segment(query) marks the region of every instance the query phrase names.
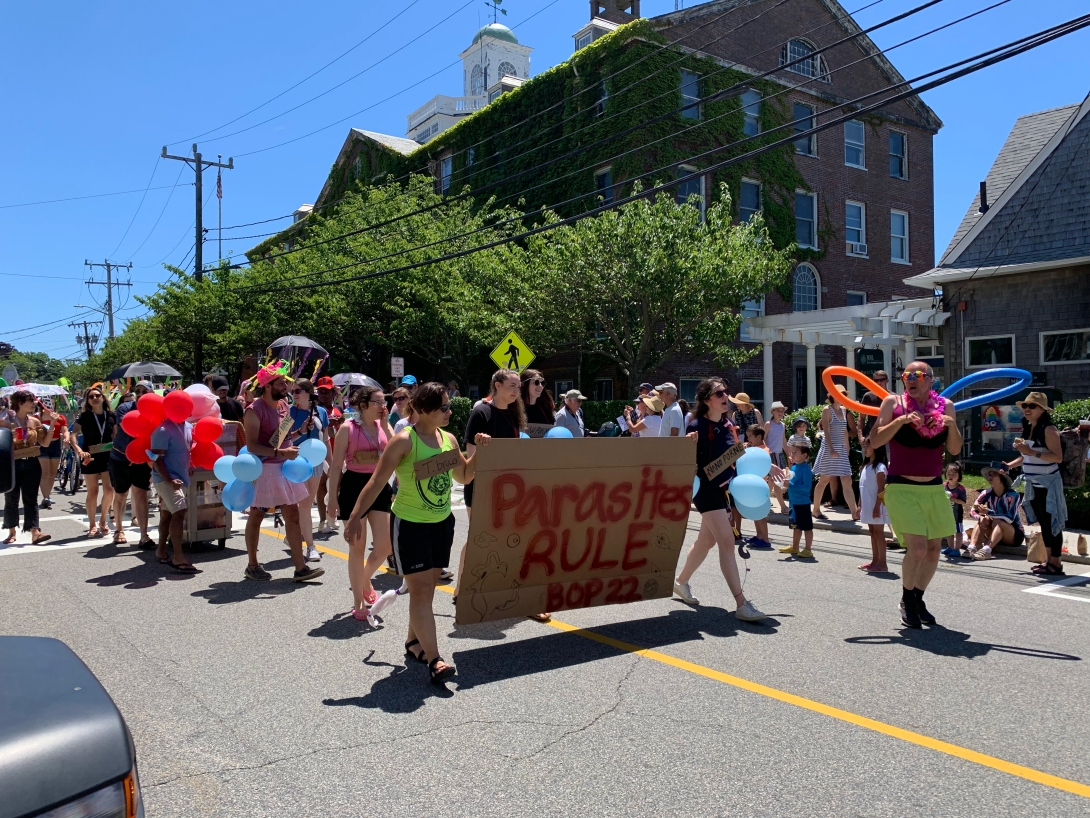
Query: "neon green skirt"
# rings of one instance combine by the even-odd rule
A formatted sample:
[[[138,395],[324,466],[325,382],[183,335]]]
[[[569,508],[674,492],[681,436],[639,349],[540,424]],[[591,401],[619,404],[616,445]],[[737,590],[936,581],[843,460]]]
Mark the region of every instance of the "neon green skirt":
[[[930,540],[953,537],[957,531],[950,501],[942,484],[934,485],[916,485],[904,483],[892,483],[885,486],[884,499],[890,522],[901,544],[905,546],[904,535],[909,534],[923,536]]]

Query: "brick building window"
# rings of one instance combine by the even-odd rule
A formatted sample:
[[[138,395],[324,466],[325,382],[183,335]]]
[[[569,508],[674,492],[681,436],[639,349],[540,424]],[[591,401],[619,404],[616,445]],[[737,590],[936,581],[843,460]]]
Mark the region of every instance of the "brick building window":
[[[795,203],[796,235],[797,244],[801,247],[817,249],[816,221],[817,209],[817,194],[803,191],[796,191]]]
[[[792,302],[793,310],[798,312],[818,310],[820,306],[819,291],[819,281],[817,272],[810,264],[802,263],[797,266],[793,274],[792,283]]]
[[[740,314],[743,319],[749,318],[762,317],[765,313],[764,295],[760,299],[743,301],[740,310]],[[740,340],[745,341],[756,341],[759,339],[751,338],[743,325],[740,329]]]
[[[573,381],[569,380],[558,380],[555,382],[556,390],[555,400],[557,404],[562,403],[564,398],[565,393],[573,389]]]
[[[695,410],[695,396],[697,388],[702,379],[696,378],[687,379],[683,378],[678,381],[679,398],[685,400]]]
[[[762,417],[764,414],[764,383],[763,379],[742,379],[742,390],[750,397],[752,405],[762,412]]]
[[[865,204],[858,202],[846,201],[845,224],[846,253],[851,256],[867,257]]]
[[[613,400],[614,393],[613,388],[613,379],[597,379],[595,382],[595,400],[600,401]]]
[[[798,60],[796,64],[788,66],[787,70],[810,78],[814,78],[829,82],[827,67],[821,55],[813,53],[817,51],[812,44],[804,40],[795,38],[789,41],[782,47],[779,62],[781,66]]]
[[[970,337],[965,339],[965,345],[966,367],[971,368],[1009,366],[1015,366],[1015,335],[1001,335],[998,336]]]
[[[844,124],[845,146],[845,165],[862,169],[866,169],[865,160],[865,135],[864,124],[857,120],[852,120]]]
[[[891,131],[889,135],[890,176],[894,178],[907,179],[907,134]]]
[[[440,159],[440,189],[441,193],[445,194],[449,192],[451,185],[453,162],[453,157],[449,155]]]
[[[611,172],[611,166],[595,172],[595,186],[598,196],[602,198],[604,204],[608,204],[612,203],[614,199]]]
[[[891,210],[891,262],[909,264],[909,247],[908,224],[909,216],[907,212]]]
[[[742,179],[740,184],[739,205],[739,218],[741,222],[747,222],[762,209],[761,198],[761,183],[753,180]]]
[[[845,306],[859,306],[867,304],[867,296],[865,292],[859,291],[852,291],[850,290],[846,292],[846,297]]]
[[[697,207],[703,220],[705,204],[704,176],[698,176],[678,184],[676,192],[676,203],[681,204],[690,204],[690,197],[694,196],[698,197]],[[683,165],[678,168],[678,177],[687,176],[697,171],[697,168]]]
[[[813,107],[799,103],[794,103],[793,111],[794,125],[794,133],[800,133],[812,129],[814,125],[814,115],[815,111]],[[795,141],[796,153],[801,155],[816,156],[816,134],[809,134]]]
[[[700,93],[700,75],[681,68],[680,88],[683,104],[689,105],[680,112],[683,118],[698,120],[701,118]]]
[[[742,107],[744,118],[743,127],[743,131],[746,136],[754,136],[760,134],[760,124],[759,120],[761,108],[761,104],[762,96],[759,91],[752,89],[747,89],[741,96]]]
[[[608,100],[608,90],[605,82],[603,81],[599,87],[599,97],[595,109],[595,116],[601,116],[605,113],[607,100]]]

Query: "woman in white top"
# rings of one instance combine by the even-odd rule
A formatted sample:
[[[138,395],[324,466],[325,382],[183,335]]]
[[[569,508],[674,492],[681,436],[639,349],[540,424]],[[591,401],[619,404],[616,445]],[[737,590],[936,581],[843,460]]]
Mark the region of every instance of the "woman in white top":
[[[860,569],[869,573],[883,573],[887,571],[886,553],[885,528],[889,521],[883,498],[887,474],[887,447],[873,447],[869,437],[862,440],[864,463],[860,473],[860,521],[868,526],[871,541],[872,553],[872,561],[859,566]]]
[[[626,407],[625,412],[626,420],[633,437],[657,437],[662,419],[662,414],[665,407],[661,400],[656,397],[643,397],[637,402],[635,411],[630,407]]]

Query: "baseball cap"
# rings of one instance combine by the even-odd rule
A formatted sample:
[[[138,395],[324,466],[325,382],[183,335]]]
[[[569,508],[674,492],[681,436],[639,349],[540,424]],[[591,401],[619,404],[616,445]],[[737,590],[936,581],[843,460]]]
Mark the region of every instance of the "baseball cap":
[[[639,385],[638,389],[644,389],[650,392],[654,390],[654,388],[652,384],[648,382],[644,382]]]
[[[150,391],[154,391],[154,386],[150,381],[146,380],[139,380],[135,386],[138,387],[144,387]]]
[[[315,385],[317,389],[327,388],[328,389],[334,389],[334,383],[332,378],[328,376],[324,376],[318,379]]]
[[[654,388],[656,392],[660,392],[664,391],[669,392],[676,395],[678,392],[676,385],[671,382],[666,382],[662,384],[655,387]]]
[[[404,376],[401,380],[401,385],[417,385],[417,380],[415,376],[410,374]]]
[[[573,389],[564,394],[564,400],[578,399],[579,400],[585,400],[585,398],[581,392],[577,389]]]

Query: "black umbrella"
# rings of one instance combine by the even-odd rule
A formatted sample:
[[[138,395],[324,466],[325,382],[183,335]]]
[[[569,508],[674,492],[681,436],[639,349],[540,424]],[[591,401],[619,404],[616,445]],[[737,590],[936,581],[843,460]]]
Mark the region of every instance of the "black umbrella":
[[[268,352],[270,356],[278,354],[280,350],[291,349],[293,350],[312,349],[324,355],[328,353],[326,350],[318,344],[310,339],[303,336],[288,335],[278,338],[269,345]]]
[[[127,364],[117,368],[107,375],[106,380],[122,380],[128,378],[172,377],[181,378],[181,373],[165,363],[154,361],[142,361]]]

